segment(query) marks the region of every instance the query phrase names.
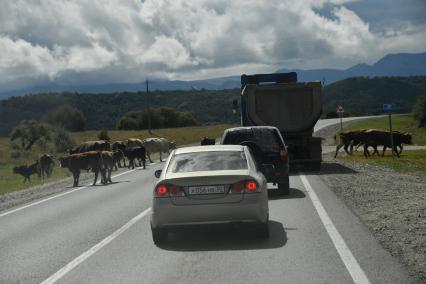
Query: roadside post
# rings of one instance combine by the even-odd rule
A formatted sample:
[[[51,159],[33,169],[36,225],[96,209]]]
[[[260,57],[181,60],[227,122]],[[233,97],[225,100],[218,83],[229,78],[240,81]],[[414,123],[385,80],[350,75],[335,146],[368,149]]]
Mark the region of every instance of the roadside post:
[[[337,109],[337,111],[336,111],[339,116],[340,120],[340,131],[342,132],[343,127],[342,123],[342,119],[344,111],[343,107],[339,105]]]
[[[392,129],[392,121],[391,117],[392,109],[394,109],[394,105],[392,104],[383,104],[383,110],[388,111],[388,120],[389,124],[390,138],[392,155],[393,159],[395,159],[394,146],[393,136]]]

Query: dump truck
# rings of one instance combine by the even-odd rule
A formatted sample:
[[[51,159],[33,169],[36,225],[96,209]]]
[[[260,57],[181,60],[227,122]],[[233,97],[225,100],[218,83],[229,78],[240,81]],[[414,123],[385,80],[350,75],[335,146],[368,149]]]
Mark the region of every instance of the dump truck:
[[[321,166],[322,155],[321,138],[317,137],[313,137],[313,130],[315,125],[322,113],[322,100],[321,98],[322,86],[320,82],[297,82],[297,73],[292,72],[288,73],[282,73],[247,75],[243,74],[241,77],[241,86],[242,90],[240,103],[241,113],[241,126],[257,126],[266,125],[278,127],[284,139],[288,149],[291,170],[319,170]],[[234,108],[239,103],[234,100]]]

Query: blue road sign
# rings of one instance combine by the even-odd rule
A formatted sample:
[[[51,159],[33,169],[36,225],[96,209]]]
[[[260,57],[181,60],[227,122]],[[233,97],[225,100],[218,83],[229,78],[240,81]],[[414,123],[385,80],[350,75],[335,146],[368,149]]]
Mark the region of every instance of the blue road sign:
[[[389,110],[387,111],[394,109],[395,105],[394,107],[394,104],[383,104],[383,110]]]

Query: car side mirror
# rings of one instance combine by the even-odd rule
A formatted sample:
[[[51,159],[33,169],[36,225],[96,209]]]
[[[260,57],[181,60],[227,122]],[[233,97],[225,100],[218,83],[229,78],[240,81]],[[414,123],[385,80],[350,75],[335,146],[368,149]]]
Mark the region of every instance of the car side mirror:
[[[154,174],[156,178],[159,178],[161,176],[162,170],[156,170]]]
[[[274,167],[272,164],[262,164],[261,168],[263,173],[265,173],[265,175],[269,176],[273,176],[275,174]]]

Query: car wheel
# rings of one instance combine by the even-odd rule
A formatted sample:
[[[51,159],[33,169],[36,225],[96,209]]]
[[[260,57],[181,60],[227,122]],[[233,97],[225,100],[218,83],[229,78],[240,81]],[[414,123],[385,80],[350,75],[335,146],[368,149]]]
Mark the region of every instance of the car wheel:
[[[168,234],[166,230],[158,228],[151,228],[152,232],[152,237],[155,244],[159,244],[166,241],[168,236]]]

